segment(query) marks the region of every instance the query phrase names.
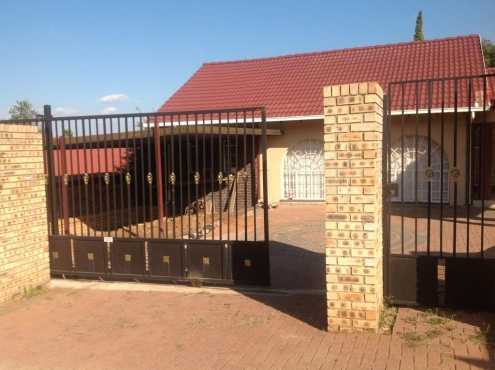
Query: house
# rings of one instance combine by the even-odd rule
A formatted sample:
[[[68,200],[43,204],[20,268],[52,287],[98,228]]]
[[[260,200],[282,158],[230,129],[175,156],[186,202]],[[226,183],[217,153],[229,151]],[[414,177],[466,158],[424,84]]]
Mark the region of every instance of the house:
[[[390,96],[391,118],[391,181],[404,183],[404,194],[398,194],[395,200],[413,201],[415,194],[420,202],[426,200],[427,181],[424,175],[418,174],[418,193],[416,194],[414,171],[401,170],[401,150],[410,151],[417,145],[423,156],[417,161],[425,160],[428,119],[431,124],[431,166],[434,173],[432,183],[432,202],[453,202],[452,182],[448,179],[453,168],[454,146],[461,153],[466,153],[468,132],[483,120],[495,122],[495,111],[484,112],[479,80],[472,83],[470,104],[467,100],[468,83],[462,82],[458,88],[459,99],[454,104],[453,87],[449,85],[449,92],[442,100],[438,83],[432,87],[433,95],[428,104],[426,85],[420,87],[419,109],[415,110],[414,85],[401,92],[399,86],[388,86],[391,82],[467,76],[479,76],[493,71],[485,67],[479,35],[470,35],[417,42],[410,42],[246,60],[206,63],[160,107],[160,111],[165,112],[262,106],[266,107],[268,126],[282,130],[283,135],[268,137],[268,194],[270,203],[287,200],[304,201],[324,201],[323,115],[324,111],[323,87],[328,85],[372,81],[377,81]],[[475,147],[477,143],[472,139],[472,162],[478,164],[480,155],[494,160],[485,160],[485,168],[480,170],[491,174],[482,185],[474,177],[479,175],[479,171],[472,171],[472,180],[466,182],[466,156],[457,154],[456,167],[461,177],[457,190],[458,204],[465,203],[467,186],[471,187],[471,199],[495,199],[495,147],[492,140],[486,140],[482,154]],[[489,110],[495,84],[488,79],[488,89],[485,110]],[[444,124],[444,141],[441,149],[441,120]],[[457,128],[456,146],[453,142],[455,119]],[[492,125],[487,125],[490,136],[495,135]],[[443,168],[443,182],[439,180]],[[406,161],[403,166],[412,165]]]

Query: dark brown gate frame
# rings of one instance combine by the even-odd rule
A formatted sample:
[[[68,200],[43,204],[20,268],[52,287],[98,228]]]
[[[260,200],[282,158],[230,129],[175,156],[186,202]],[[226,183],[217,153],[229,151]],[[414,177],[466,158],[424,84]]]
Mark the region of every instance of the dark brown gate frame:
[[[50,259],[53,275],[136,279],[155,281],[187,281],[192,279],[215,283],[269,284],[267,162],[266,153],[267,139],[266,114],[262,107],[204,111],[61,117],[52,117],[50,106],[45,106],[42,121],[44,135],[50,232]],[[193,134],[195,139],[195,166],[194,181],[197,195],[199,191],[200,171],[203,176],[203,205],[206,201],[207,189],[211,192],[212,220],[215,220],[215,180],[217,180],[220,201],[219,226],[221,231],[223,210],[222,195],[224,182],[235,181],[235,238],[231,238],[230,225],[230,206],[227,202],[228,234],[226,240],[220,232],[216,240],[213,228],[211,240],[206,235],[206,208],[204,207],[203,238],[198,237],[199,206],[196,210],[196,240],[191,239],[191,213],[188,214],[188,238],[176,238],[176,180],[183,180],[183,166],[186,173],[188,207],[191,206],[190,180],[191,170],[191,140]],[[120,192],[121,210],[120,219],[124,220],[125,190],[128,197],[127,204],[129,220],[134,216],[131,211],[133,205],[136,212],[136,237],[131,236],[132,226],[129,221],[129,236],[118,236],[118,228],[112,233],[109,216],[110,208],[109,182],[111,182],[114,209],[117,199],[116,192]],[[256,204],[253,204],[253,241],[248,238],[247,181],[251,182],[251,202],[256,200],[260,172],[263,186],[263,241],[256,240]],[[130,193],[131,170],[115,175],[115,145],[120,156],[123,141],[129,167],[128,149],[134,149],[134,194]],[[225,162],[222,152],[225,140],[230,151],[231,135],[235,135],[235,173],[223,174]],[[95,217],[106,209],[106,233],[101,230],[99,238],[94,228],[92,236],[87,225],[91,206]],[[237,232],[239,224],[238,182],[241,168],[244,181],[244,239]],[[164,208],[167,198],[163,191],[170,190],[174,238],[169,239],[167,220],[170,212]],[[82,222],[77,228],[76,217],[75,185],[77,185],[80,218],[86,217],[86,236]],[[209,190],[206,181],[206,146],[210,144],[211,168]],[[201,127],[203,157],[203,169],[198,168],[199,123]],[[139,236],[139,192],[142,198],[144,236]],[[158,238],[153,234],[154,198],[158,209]],[[213,175],[215,163],[215,140],[219,144],[218,176]],[[182,144],[185,135],[187,140],[187,163],[183,164]],[[155,177],[151,171],[151,138],[153,134]],[[179,209],[184,212],[184,190],[180,187]],[[86,207],[83,211],[81,183],[84,187]],[[82,149],[85,173],[81,173],[80,154]],[[147,216],[150,220],[151,238],[147,235]],[[106,205],[102,201],[102,180],[104,184]],[[256,164],[262,154],[262,172]],[[60,210],[63,218],[62,233],[59,226]],[[93,161],[95,149],[98,166],[96,171]],[[102,153],[105,161],[103,172],[100,167]],[[257,138],[262,153],[255,152]],[[73,230],[70,226],[69,208],[72,212]],[[58,174],[55,168],[55,154],[58,155]],[[153,192],[153,176],[159,184]],[[125,123],[125,132],[120,131],[122,119]],[[98,127],[103,123],[103,135],[99,134]],[[88,187],[91,187],[91,205],[88,198]],[[72,207],[68,206],[69,186]],[[144,174],[144,161],[147,165],[148,175]],[[117,133],[114,129],[114,119],[118,122]],[[96,186],[100,202],[97,209]],[[181,213],[180,220],[181,232],[184,219]],[[194,126],[190,126],[190,117],[194,117]],[[132,133],[127,125],[132,120]],[[174,145],[174,141],[178,141],[179,152]],[[174,158],[175,153],[179,156],[178,164]],[[165,182],[163,173],[164,167],[167,173]],[[141,126],[136,131],[136,120]],[[82,136],[78,131],[78,127],[82,127]],[[251,175],[246,171],[249,163]],[[120,189],[115,186],[120,179]],[[171,158],[166,157],[170,148]],[[184,116],[186,124],[180,124]],[[149,215],[146,209],[149,201]],[[117,216],[117,209],[111,211]],[[162,163],[163,154],[166,162]]]
[[[444,305],[463,308],[495,309],[495,255],[486,255],[484,235],[486,231],[485,208],[485,195],[481,193],[481,217],[472,216],[473,201],[472,176],[474,166],[479,166],[480,181],[483,183],[485,158],[480,158],[479,163],[472,163],[472,146],[474,133],[472,129],[472,114],[475,110],[481,115],[481,127],[478,136],[485,137],[488,108],[494,110],[489,101],[488,90],[490,84],[495,84],[495,74],[394,82],[389,84],[384,106],[384,147],[383,151],[384,217],[383,223],[384,241],[384,293],[398,303],[417,304],[432,306]],[[415,189],[414,200],[411,204],[404,200],[404,131],[406,111],[414,117],[415,133],[415,153],[419,152],[416,144],[419,132],[420,110],[426,115],[428,147],[427,152],[427,167],[418,169],[418,161],[415,161]],[[432,115],[435,110],[439,114],[441,159],[440,178],[440,204],[432,204],[432,179],[428,180],[427,201],[422,204],[418,198],[418,173],[424,172],[425,176],[430,179],[433,172],[431,159],[432,141]],[[421,215],[413,212],[414,226],[414,251],[405,249],[405,215],[419,205],[426,209],[426,250],[419,249],[419,236],[418,220]],[[399,112],[401,171],[400,182],[391,183],[391,129],[392,107]],[[443,165],[444,147],[447,140],[453,141],[453,152],[450,162],[449,181],[453,181],[453,207],[448,210],[443,197],[443,187],[446,182]],[[465,154],[465,207],[458,204],[458,187],[462,180],[460,176],[459,157]],[[394,211],[400,220],[396,227],[400,235],[400,245],[392,249],[391,242],[391,218]],[[459,153],[459,125],[465,120],[466,130],[465,137],[466,153]],[[446,222],[451,222],[452,239],[448,250],[445,246]],[[445,120],[447,114],[452,114],[453,136],[445,137],[446,125],[450,122]],[[465,248],[460,248],[459,227],[466,229]],[[392,204],[391,197],[400,193],[400,202]],[[477,230],[482,236],[478,242],[474,237]],[[431,232],[436,222],[439,232]],[[406,95],[412,100],[406,102]],[[484,140],[478,140],[482,147]]]

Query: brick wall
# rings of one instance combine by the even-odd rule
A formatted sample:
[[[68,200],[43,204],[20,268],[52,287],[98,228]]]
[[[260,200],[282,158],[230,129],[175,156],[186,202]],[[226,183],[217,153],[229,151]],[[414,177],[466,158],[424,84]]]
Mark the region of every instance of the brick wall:
[[[382,88],[376,83],[362,83],[324,87],[324,122],[326,202],[326,270],[328,319],[328,329],[333,331],[350,330],[377,329],[383,301],[382,272],[382,145]]]
[[[0,303],[21,296],[34,288],[41,286],[49,281],[49,272],[45,186],[42,145],[42,137],[37,127],[0,123]]]

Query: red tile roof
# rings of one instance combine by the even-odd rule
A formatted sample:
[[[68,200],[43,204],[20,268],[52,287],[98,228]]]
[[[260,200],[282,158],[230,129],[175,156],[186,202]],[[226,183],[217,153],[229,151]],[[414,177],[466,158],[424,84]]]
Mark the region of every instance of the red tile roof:
[[[323,114],[322,88],[327,85],[371,81],[377,81],[385,88],[389,82],[394,81],[484,74],[484,67],[479,35],[465,36],[418,42],[412,42],[292,55],[259,59],[224,62],[205,63],[159,110],[163,112],[247,107],[248,106],[266,106],[268,117],[281,117],[319,115]]]

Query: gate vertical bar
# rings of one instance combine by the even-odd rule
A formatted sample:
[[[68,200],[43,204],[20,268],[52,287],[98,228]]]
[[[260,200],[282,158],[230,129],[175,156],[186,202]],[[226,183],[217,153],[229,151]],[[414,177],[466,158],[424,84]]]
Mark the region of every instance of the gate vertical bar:
[[[174,119],[174,115],[171,115],[170,120],[170,124],[171,130],[170,134],[171,144],[171,160],[170,171],[171,169],[170,178],[171,199],[172,203],[172,238],[176,240],[176,188],[175,159],[175,148]]]
[[[444,200],[443,197],[444,175],[443,177],[444,169],[444,141],[445,121],[444,117],[445,109],[445,81],[442,80],[441,89],[441,113],[440,122],[441,126],[440,131],[441,129],[440,147],[441,151],[440,152],[440,207],[439,232],[440,252],[440,256],[443,257],[443,218],[444,212],[443,204]],[[455,243],[455,237],[454,240]]]
[[[432,106],[432,80],[428,80],[428,116],[427,120],[428,142],[427,156],[428,170],[432,169],[431,168],[431,130],[432,118],[431,114]],[[430,256],[431,240],[431,188],[432,182],[430,177],[428,180],[427,218],[427,255]]]
[[[415,130],[414,153],[414,204],[416,208],[420,208],[418,206],[418,150],[419,128],[419,118],[420,96],[419,98],[420,89],[419,82],[416,82],[415,87],[415,103],[416,107],[415,112]],[[418,215],[415,211],[414,222],[414,253],[418,253]]]
[[[159,228],[159,238],[163,237],[164,233],[164,219],[163,196],[163,186],[162,163],[161,159],[160,136],[160,132],[159,123],[157,117],[154,120],[154,136],[155,156],[156,174],[157,200],[158,206]]]
[[[191,147],[190,143],[191,139],[189,131],[189,114],[186,114],[186,128],[185,126],[186,131],[185,135],[186,143],[185,142],[186,150],[186,174],[185,179],[186,177],[187,195],[187,206],[183,208],[188,210],[187,221],[188,225],[187,232],[187,238],[191,238],[191,202],[192,204],[191,195],[191,182],[192,178],[191,173],[192,175],[191,166]]]
[[[153,195],[153,182],[152,161],[151,152],[152,154],[152,139],[153,133],[151,127],[151,121],[149,115],[146,115],[147,130],[147,168],[148,172],[147,179],[148,183],[149,207],[149,212],[150,220],[149,218],[150,236],[152,238],[154,238],[154,232],[153,223],[154,218]]]
[[[58,222],[58,208],[56,196],[56,186],[54,168],[53,136],[53,133],[51,107],[50,105],[44,105],[44,114],[43,121],[44,127],[46,134],[47,156],[48,187],[49,191],[48,196],[48,201],[50,204],[51,231],[52,235],[59,235]]]
[[[457,141],[458,143],[458,81],[456,78],[454,81],[454,121],[453,150],[453,166],[455,170],[457,168],[458,154]],[[453,228],[453,240],[452,244],[453,252],[453,256],[455,257],[457,253],[457,198],[458,188],[457,179],[454,179],[454,193]],[[442,194],[443,192],[442,187],[440,190]],[[441,175],[443,176],[443,172]]]
[[[269,244],[269,230],[268,207],[268,190],[267,167],[267,148],[266,125],[266,112],[263,107],[261,114],[262,123],[261,121],[262,129],[262,153],[263,157],[262,161],[263,165],[263,169],[262,173],[263,179],[262,181],[263,185],[263,203],[264,225],[264,239],[265,243]]]
[[[235,180],[234,178],[235,184],[235,200],[234,198],[235,206],[235,239],[238,240],[238,191],[239,169],[239,165],[238,161],[239,157],[238,138],[239,134],[238,119],[238,113],[236,110],[235,119]]]
[[[163,151],[162,149],[163,157],[163,185],[164,193],[163,191],[164,213],[164,228],[165,226],[164,235],[167,240],[168,238],[168,220],[167,218],[169,213],[168,210],[167,205],[169,201],[170,192],[169,181],[169,164],[168,162],[169,158],[168,154],[167,135],[167,115],[162,116],[163,125],[164,129],[163,140]]]
[[[257,239],[257,224],[256,215],[257,193],[257,180],[258,182],[256,165],[257,163],[256,142],[256,138],[255,131],[256,133],[255,113],[254,109],[251,114],[252,120],[251,127],[252,131],[251,138],[251,153],[252,151],[251,160],[251,205],[253,208],[253,240],[256,241]]]
[[[484,258],[484,254],[485,216],[485,192],[486,188],[484,175],[488,176],[488,174],[484,174],[486,165],[483,151],[485,142],[486,134],[487,117],[486,114],[487,92],[487,81],[486,76],[483,76],[483,98],[482,96],[483,106],[482,122],[481,124],[480,133],[481,139],[479,144],[480,146],[480,179],[481,205],[481,257]]]
[[[57,140],[58,142],[60,157],[60,170],[59,178],[62,200],[63,225],[64,235],[70,235],[69,214],[69,205],[68,184],[65,183],[67,174],[67,160],[65,146],[65,120],[62,119],[61,126],[61,137]]]
[[[382,169],[382,200],[383,208],[382,219],[383,241],[383,282],[384,296],[386,297],[390,296],[389,285],[390,236],[390,205],[389,200],[390,196],[389,191],[389,178],[390,168],[389,153],[390,147],[389,143],[390,137],[390,130],[389,123],[391,110],[390,105],[391,86],[389,85],[388,90],[388,94],[384,96],[383,100],[384,114],[383,128]]]
[[[404,216],[405,212],[404,205],[404,172],[405,174],[404,167],[404,124],[405,116],[404,118],[405,112],[405,84],[401,84],[401,121],[400,125],[401,141],[400,143],[401,147],[401,180],[400,184],[401,194],[401,238],[401,253],[403,256],[405,252],[404,247],[404,232],[405,228],[404,221]]]
[[[74,122],[74,127],[75,139],[73,145],[76,154],[77,164],[77,171],[71,170],[72,177],[77,176],[78,199],[80,231],[80,236],[83,236],[83,208],[81,187],[81,183],[79,174],[81,171],[82,166],[80,157],[79,152],[79,137],[78,122],[77,118]],[[84,145],[84,139],[83,141],[83,152],[82,152],[85,156]],[[74,210],[73,218],[76,219]],[[77,234],[76,230],[73,231],[78,235]]]
[[[219,184],[219,240],[223,240],[223,223],[222,219],[223,219],[222,215],[224,210],[223,203],[222,195],[223,187],[223,175],[224,177],[223,171],[224,167],[223,148],[222,125],[222,114],[220,111],[218,114],[218,128],[219,134],[218,132],[219,155],[219,171],[217,180]]]
[[[126,155],[126,145],[124,145],[124,133],[121,126],[121,116],[117,120],[118,141],[117,145],[118,149],[118,162],[120,166],[115,169],[118,171],[119,183],[120,205],[121,236],[124,237],[125,233],[126,218],[125,209],[124,186],[125,181],[123,172],[124,168],[122,165],[124,159],[124,155]]]
[[[465,200],[467,209],[466,220],[466,254],[468,258],[470,255],[470,212],[472,184],[471,165],[471,148],[472,142],[471,137],[472,133],[471,126],[472,128],[471,121],[472,110],[471,106],[472,86],[472,80],[473,79],[469,78],[468,83],[468,114],[466,118],[466,136],[467,140],[466,151],[466,160],[465,191]]]
[[[214,134],[213,115],[214,114],[210,113],[210,164],[211,168],[210,173],[210,183],[211,205],[211,213],[212,221],[211,219],[212,231],[212,240],[214,240],[215,232],[215,216],[214,212],[215,208],[214,203],[215,205],[214,197],[215,185],[215,181],[214,168],[215,170],[214,161],[215,158],[214,153]]]
[[[111,227],[113,230],[114,236],[117,237],[118,225],[117,197],[117,191],[115,179],[115,150],[116,141],[114,138],[114,120],[116,119],[120,122],[120,118],[110,118],[110,139],[109,143],[110,147],[110,162],[108,170],[110,171],[110,176],[109,174],[111,184],[112,202],[113,202],[112,207],[111,220]]]
[[[195,210],[196,232],[195,230],[196,239],[199,239],[199,227],[200,207],[199,191],[201,179],[204,182],[204,178],[202,179],[200,178],[199,165],[199,148],[198,115],[194,113],[195,141],[195,170],[194,174],[195,192],[195,199],[196,205]]]

